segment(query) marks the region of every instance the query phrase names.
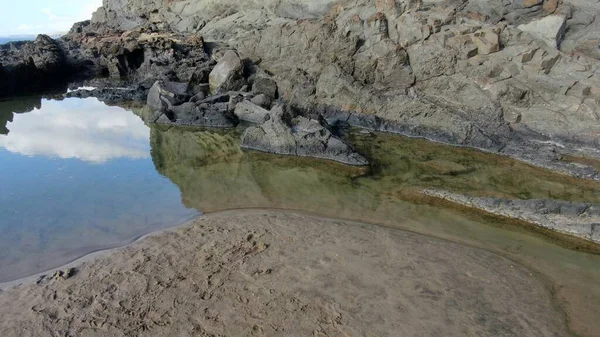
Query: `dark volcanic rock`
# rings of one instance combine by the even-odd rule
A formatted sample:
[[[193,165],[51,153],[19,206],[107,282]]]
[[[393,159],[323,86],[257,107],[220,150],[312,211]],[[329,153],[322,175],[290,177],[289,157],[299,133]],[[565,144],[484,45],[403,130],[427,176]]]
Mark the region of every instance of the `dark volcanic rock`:
[[[157,119],[157,123],[165,124],[184,125],[205,127],[226,128],[235,127],[238,123],[237,118],[229,111],[227,103],[201,103],[187,102],[180,105],[169,108]]]
[[[368,161],[349,146],[336,137],[326,128],[317,121],[300,116],[293,119],[283,106],[279,105],[271,110],[266,121],[260,125],[248,128],[245,132],[242,139],[242,147],[267,152],[285,155],[293,155],[326,159],[352,165],[367,165]]]
[[[23,94],[40,92],[46,90],[58,88],[62,86],[66,87],[65,83],[71,76],[70,69],[66,62],[62,51],[56,42],[47,35],[39,35],[35,41],[31,42],[15,42],[0,46],[0,97],[7,97]]]
[[[141,26],[125,32],[118,30],[111,30],[109,27],[83,23],[76,23],[70,33],[59,40],[60,44],[66,55],[68,61],[83,77],[91,77],[102,76],[116,78],[128,78],[140,82],[145,81],[166,80],[184,82],[190,81],[193,76],[199,76],[198,71],[205,68],[211,62],[204,50],[204,42],[201,37],[193,34],[185,36],[166,30],[159,30],[155,27],[149,26]]]

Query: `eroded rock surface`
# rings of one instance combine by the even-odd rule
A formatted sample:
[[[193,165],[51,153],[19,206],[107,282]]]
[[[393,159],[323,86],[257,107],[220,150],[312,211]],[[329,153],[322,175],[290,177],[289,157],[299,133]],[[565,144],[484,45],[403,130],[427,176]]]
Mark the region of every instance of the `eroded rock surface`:
[[[437,190],[424,190],[425,194],[454,202],[466,206],[482,210],[493,214],[521,220],[555,231],[585,239],[600,244],[600,205],[575,203],[558,200],[510,200],[510,199],[474,197]]]
[[[71,75],[63,53],[56,42],[47,35],[39,35],[34,42],[14,42],[0,46],[0,97],[3,97],[35,93],[64,86]]]
[[[226,94],[230,91],[251,92],[254,103],[268,110],[276,99],[281,99],[309,118],[318,119],[320,114],[327,120],[376,130],[401,133],[457,145],[475,147],[508,155],[536,165],[587,178],[600,179],[600,174],[594,168],[560,162],[561,155],[577,152],[588,157],[600,157],[595,149],[600,147],[600,20],[596,19],[600,6],[596,0],[460,1],[359,0],[283,1],[219,1],[106,0],[90,21],[75,25],[70,33],[56,42],[65,52],[66,61],[82,72],[141,82],[161,80],[188,83],[197,102],[216,94]],[[235,104],[247,98],[231,94],[228,111],[235,110]]]
[[[316,120],[309,119],[301,116],[293,117],[282,105],[274,107],[266,116],[262,124],[248,128],[242,138],[242,147],[267,152],[286,155],[307,156],[332,160],[351,165],[367,165],[368,161],[356,152],[348,145],[335,136],[325,127]],[[260,112],[253,113],[263,116]]]

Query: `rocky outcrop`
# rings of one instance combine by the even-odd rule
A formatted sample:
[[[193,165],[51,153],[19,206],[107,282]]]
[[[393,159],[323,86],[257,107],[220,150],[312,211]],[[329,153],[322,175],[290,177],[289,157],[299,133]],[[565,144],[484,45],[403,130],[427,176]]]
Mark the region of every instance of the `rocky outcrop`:
[[[523,25],[518,26],[518,29],[531,34],[546,43],[550,47],[558,49],[561,42],[564,36],[566,28],[566,18],[562,15],[551,15],[541,19],[535,20]]]
[[[262,124],[247,128],[242,138],[242,147],[277,154],[314,157],[336,161],[347,164],[360,166],[369,164],[367,160],[353,150],[350,146],[343,142],[317,121],[300,116],[294,117],[287,111],[284,106],[278,105],[271,110]]]
[[[0,46],[0,97],[7,97],[40,92],[57,88],[66,87],[66,81],[72,77],[69,66],[65,61],[63,53],[56,42],[47,35],[39,35],[34,42],[15,42]]]
[[[596,17],[600,5],[594,0],[569,0],[493,1],[489,0],[435,1],[324,0],[320,1],[219,1],[107,0],[90,21],[76,25],[68,36],[59,40],[69,62],[93,73],[152,84],[157,80],[187,83],[196,103],[212,95],[238,91],[248,92],[253,96],[229,95],[227,110],[233,112],[236,103],[247,99],[268,110],[276,99],[284,100],[306,117],[317,119],[322,116],[328,121],[418,137],[505,154],[533,164],[588,178],[600,178],[598,170],[558,161],[562,155],[575,152],[596,158],[600,142],[599,22]],[[240,90],[244,83],[248,91]]]
[[[600,244],[600,205],[574,203],[558,200],[514,200],[495,198],[472,197],[438,190],[424,190],[426,195],[444,199],[461,205],[479,209],[492,214],[524,221],[558,232],[574,236]]]
[[[158,111],[162,111],[171,109],[175,106],[184,103],[192,97],[189,91],[188,83],[167,82],[163,81],[157,81],[150,89],[147,98],[147,105],[152,108]]]
[[[126,78],[135,82],[165,80],[186,82],[199,75],[203,64],[210,65],[210,60],[204,50],[204,42],[202,38],[196,35],[184,35],[167,30],[161,30],[153,26],[145,26],[124,32],[91,25],[84,25],[61,39],[60,42],[66,50],[69,61],[83,73],[89,76],[105,76],[117,79]]]
[[[243,66],[242,61],[235,51],[229,50],[225,54],[209,74],[209,88],[211,93],[214,94],[238,89],[246,83],[243,74]]]

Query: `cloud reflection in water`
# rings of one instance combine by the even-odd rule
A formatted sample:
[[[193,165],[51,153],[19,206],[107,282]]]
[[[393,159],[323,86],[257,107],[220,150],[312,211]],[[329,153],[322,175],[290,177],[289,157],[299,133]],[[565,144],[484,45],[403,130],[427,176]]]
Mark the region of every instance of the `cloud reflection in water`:
[[[0,136],[0,148],[4,148],[11,152],[29,156],[44,156],[63,159],[76,158],[86,162],[97,163],[103,163],[109,160],[119,158],[144,159],[149,157],[149,138],[150,130],[139,117],[119,107],[110,107],[94,98],[84,99],[70,98],[62,101],[42,100],[42,107],[25,114],[14,115],[14,120],[6,125],[11,132],[6,136]]]

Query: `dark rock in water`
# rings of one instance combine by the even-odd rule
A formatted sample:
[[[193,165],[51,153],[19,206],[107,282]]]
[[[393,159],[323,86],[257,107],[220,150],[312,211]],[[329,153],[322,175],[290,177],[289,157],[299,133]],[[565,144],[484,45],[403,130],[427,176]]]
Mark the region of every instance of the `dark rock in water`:
[[[205,127],[226,128],[235,127],[238,123],[237,118],[228,110],[228,103],[201,103],[187,102],[177,106],[173,106],[165,111],[155,122],[165,124],[184,125]]]
[[[191,96],[188,91],[188,83],[181,83],[162,81],[157,81],[148,92],[147,103],[150,107],[158,111],[161,111],[165,109],[171,109],[173,106],[181,104],[187,101]]]
[[[331,132],[317,121],[300,116],[292,119],[281,104],[271,110],[266,121],[259,126],[247,128],[242,139],[242,147],[267,152],[286,155],[293,155],[326,159],[352,165],[367,165],[368,161],[353,150],[350,146],[334,136]]]
[[[46,35],[39,35],[34,42],[18,42],[0,46],[0,97],[7,97],[31,93],[35,93],[64,86],[71,74],[62,51],[59,46],[53,39]]]

